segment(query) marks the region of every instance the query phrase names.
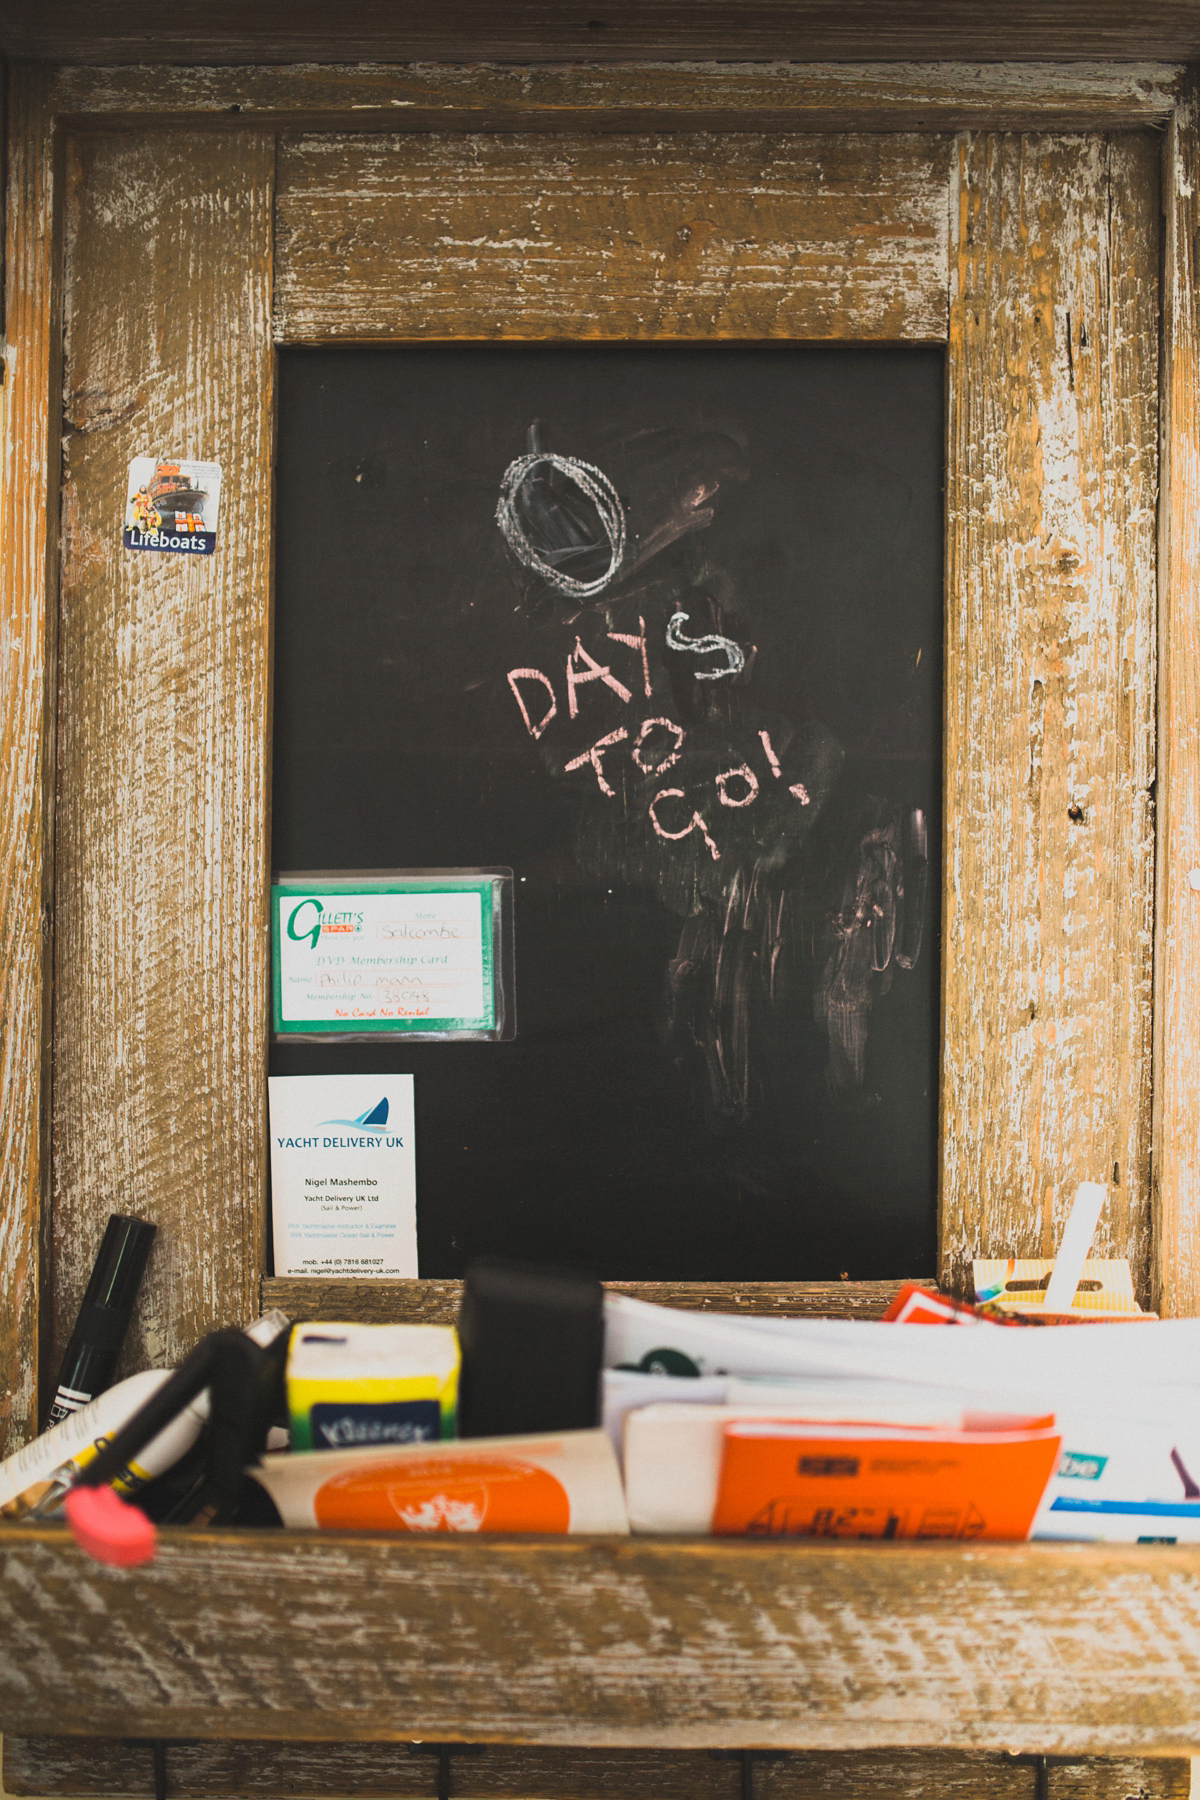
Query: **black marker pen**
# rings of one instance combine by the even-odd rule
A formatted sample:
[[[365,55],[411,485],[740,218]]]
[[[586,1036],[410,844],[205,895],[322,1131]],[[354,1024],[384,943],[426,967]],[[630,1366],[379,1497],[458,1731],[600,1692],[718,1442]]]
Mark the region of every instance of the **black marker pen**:
[[[56,1393],[43,1428],[56,1425],[110,1386],[157,1226],[128,1216],[110,1215],[74,1329],[63,1357]]]

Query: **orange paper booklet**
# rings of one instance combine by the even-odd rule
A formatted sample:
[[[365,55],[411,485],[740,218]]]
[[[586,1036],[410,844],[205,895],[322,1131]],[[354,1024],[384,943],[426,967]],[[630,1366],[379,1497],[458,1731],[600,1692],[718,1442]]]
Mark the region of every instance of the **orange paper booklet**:
[[[1052,1415],[1039,1418],[966,1418],[964,1430],[929,1427],[744,1419],[727,1423],[713,1529],[716,1534],[785,1535],[818,1538],[1023,1540],[1028,1536],[1041,1496],[1057,1464],[1061,1440]]]

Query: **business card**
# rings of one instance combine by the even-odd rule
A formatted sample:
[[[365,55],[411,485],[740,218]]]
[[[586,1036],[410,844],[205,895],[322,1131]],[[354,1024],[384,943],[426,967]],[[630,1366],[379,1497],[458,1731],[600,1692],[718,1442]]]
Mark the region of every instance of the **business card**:
[[[413,1079],[411,1074],[271,1077],[268,1082],[274,1260],[276,1275],[328,1277],[414,1277],[418,1274]]]

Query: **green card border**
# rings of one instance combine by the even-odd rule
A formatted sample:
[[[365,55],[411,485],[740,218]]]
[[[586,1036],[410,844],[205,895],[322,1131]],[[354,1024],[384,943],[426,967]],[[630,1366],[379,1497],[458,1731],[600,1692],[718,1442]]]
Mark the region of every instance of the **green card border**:
[[[276,1038],[324,1039],[373,1036],[403,1039],[415,1037],[466,1038],[497,1036],[497,944],[503,875],[484,875],[292,879],[273,881],[270,888],[270,927],[272,978],[272,1035]],[[449,892],[475,892],[479,897],[482,916],[484,986],[490,997],[490,1015],[475,1020],[437,1019],[339,1022],[332,1020],[283,1021],[279,900],[288,896],[319,899],[324,895],[438,894]]]

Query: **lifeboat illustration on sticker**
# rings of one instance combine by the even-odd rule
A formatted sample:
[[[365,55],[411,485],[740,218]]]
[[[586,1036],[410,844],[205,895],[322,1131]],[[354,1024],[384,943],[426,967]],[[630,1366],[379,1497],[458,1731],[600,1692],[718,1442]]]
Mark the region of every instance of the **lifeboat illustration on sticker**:
[[[215,548],[222,473],[218,464],[139,457],[130,464],[123,534],[124,547],[133,550],[159,550],[178,554],[209,555]]]
[[[321,1528],[362,1529],[425,1532],[512,1532],[567,1533],[571,1521],[568,1492],[554,1474],[530,1462],[495,1456],[478,1459],[432,1455],[383,1460],[333,1477],[321,1485],[314,1498],[316,1521]]]

